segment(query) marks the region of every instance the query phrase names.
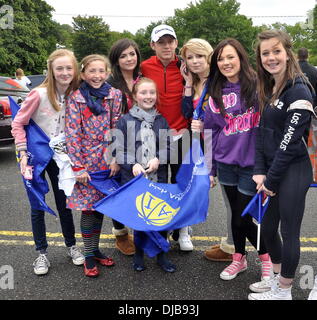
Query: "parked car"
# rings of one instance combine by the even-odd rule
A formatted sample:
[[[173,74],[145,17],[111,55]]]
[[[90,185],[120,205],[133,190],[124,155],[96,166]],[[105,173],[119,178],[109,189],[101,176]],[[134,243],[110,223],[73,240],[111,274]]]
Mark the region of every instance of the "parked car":
[[[11,117],[11,113],[8,96],[12,96],[12,97],[19,105],[25,99],[29,91],[29,88],[23,86],[16,82],[15,80],[8,77],[4,77],[0,76],[0,145],[13,142],[13,138],[11,134],[11,124],[12,120]]]
[[[30,79],[31,83],[31,84],[27,86],[29,87],[27,88],[32,89],[38,86],[44,81],[46,76],[44,75],[28,75],[27,77]]]

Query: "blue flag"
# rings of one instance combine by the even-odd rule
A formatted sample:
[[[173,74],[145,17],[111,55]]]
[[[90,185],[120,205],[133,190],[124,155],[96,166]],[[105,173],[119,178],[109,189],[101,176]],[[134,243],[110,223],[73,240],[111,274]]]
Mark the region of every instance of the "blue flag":
[[[207,93],[207,92],[209,85],[209,78],[206,82],[199,100],[198,104],[193,113],[193,119],[196,120],[204,120],[204,116],[207,104],[208,104],[209,96]]]
[[[311,184],[310,187],[317,187],[317,184],[313,183],[315,184]]]
[[[126,225],[135,230],[142,231],[155,231],[172,230],[199,223],[204,222],[207,216],[209,201],[209,178],[208,171],[204,163],[204,159],[199,140],[193,139],[192,150],[199,150],[199,157],[192,156],[191,151],[186,155],[176,178],[177,184],[156,183],[146,179],[142,174],[136,177],[105,198],[96,203],[93,207],[98,211]]]
[[[89,183],[92,185],[99,191],[106,195],[108,195],[112,193],[119,188],[120,188],[120,175],[112,176],[114,177],[109,177],[110,173],[110,169],[106,170],[103,170],[91,173],[90,171],[89,174],[90,178],[91,176],[91,180]]]
[[[27,180],[22,176],[25,187],[29,200],[32,209],[46,211],[54,215],[56,215],[54,211],[45,203],[45,195],[49,190],[48,184],[44,176],[44,170],[51,159],[53,155],[53,150],[49,146],[49,139],[40,127],[31,119],[30,120],[29,125],[25,126],[26,136],[27,140],[28,164],[33,167],[33,176],[32,180]],[[9,95],[11,114],[12,112],[12,120],[15,117],[20,107],[16,103]]]
[[[257,193],[252,199],[244,210],[241,216],[243,216],[247,214],[251,215],[260,225],[261,223],[264,215],[267,209],[269,203],[269,199],[270,197],[265,195],[262,191],[261,193]]]

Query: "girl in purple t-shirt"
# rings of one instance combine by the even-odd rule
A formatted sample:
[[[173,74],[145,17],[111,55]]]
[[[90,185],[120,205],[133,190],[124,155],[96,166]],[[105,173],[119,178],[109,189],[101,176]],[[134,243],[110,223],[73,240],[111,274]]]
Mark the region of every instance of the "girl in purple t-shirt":
[[[257,229],[250,216],[241,217],[242,212],[256,192],[256,186],[252,179],[253,169],[255,158],[255,139],[256,129],[259,124],[259,115],[256,91],[256,76],[248,60],[247,53],[241,44],[235,39],[229,38],[220,42],[213,53],[210,72],[209,103],[206,109],[204,121],[206,152],[206,159],[210,172],[211,187],[215,185],[215,177],[217,176],[227,196],[232,213],[232,231],[235,249],[233,256],[233,262],[221,272],[220,277],[224,280],[234,279],[239,273],[247,269],[246,253],[245,248],[247,238],[255,248],[257,244]],[[272,267],[270,258],[267,252],[263,241],[261,239],[259,254],[262,266],[262,278],[270,278]]]

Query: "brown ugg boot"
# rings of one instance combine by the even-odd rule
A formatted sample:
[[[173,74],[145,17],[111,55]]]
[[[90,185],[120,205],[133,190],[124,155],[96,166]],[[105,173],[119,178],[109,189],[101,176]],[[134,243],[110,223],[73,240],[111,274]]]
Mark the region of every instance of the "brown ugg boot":
[[[221,249],[221,245],[214,245],[209,249],[204,252],[204,257],[209,260],[214,261],[232,261],[232,254],[228,253],[227,253]]]
[[[127,255],[133,255],[135,252],[135,248],[132,235],[129,234],[127,228],[119,229],[121,230],[115,229],[113,227],[112,231],[116,238],[115,246],[122,254]]]

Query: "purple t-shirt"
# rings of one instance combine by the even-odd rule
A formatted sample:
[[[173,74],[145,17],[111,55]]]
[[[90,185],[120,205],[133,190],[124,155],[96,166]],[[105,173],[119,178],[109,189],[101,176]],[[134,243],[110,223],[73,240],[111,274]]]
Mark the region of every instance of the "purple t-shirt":
[[[206,161],[211,175],[216,176],[217,162],[242,166],[240,167],[254,166],[255,160],[255,139],[256,129],[259,125],[260,115],[257,104],[248,109],[241,103],[240,94],[240,84],[227,82],[222,91],[222,96],[226,113],[225,118],[221,115],[220,111],[211,97],[209,98],[209,102],[205,112],[204,123],[204,131],[206,150]]]

